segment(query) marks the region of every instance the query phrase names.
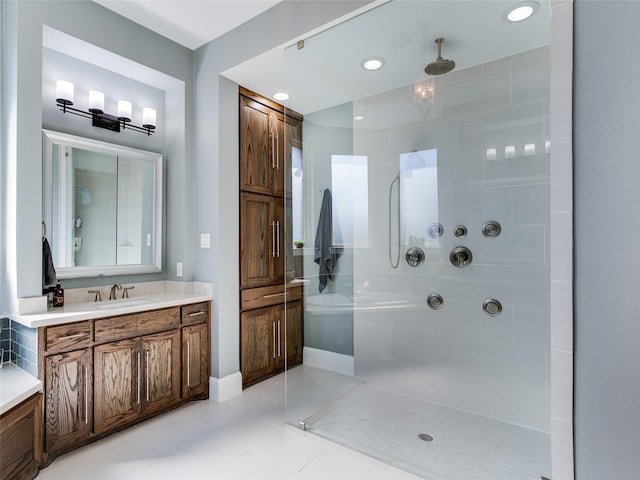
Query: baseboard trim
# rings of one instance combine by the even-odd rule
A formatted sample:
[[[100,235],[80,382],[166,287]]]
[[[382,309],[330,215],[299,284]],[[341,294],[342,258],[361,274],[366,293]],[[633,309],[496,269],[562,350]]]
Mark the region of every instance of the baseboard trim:
[[[209,380],[210,394],[210,400],[214,401],[218,403],[222,403],[242,393],[242,376],[240,372],[237,372],[219,379],[211,376]]]
[[[354,361],[354,357],[325,350],[308,347],[304,347],[303,352],[303,363],[306,365],[331,371],[347,375],[354,376],[355,372]]]

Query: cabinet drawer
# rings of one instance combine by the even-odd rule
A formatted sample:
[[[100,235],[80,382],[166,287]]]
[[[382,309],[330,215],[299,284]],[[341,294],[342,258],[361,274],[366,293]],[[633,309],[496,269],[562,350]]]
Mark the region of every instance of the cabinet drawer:
[[[167,330],[180,326],[180,307],[170,308],[114,317],[98,320],[95,323],[95,342],[100,343],[109,342]]]
[[[284,285],[274,285],[272,286],[262,287],[243,290],[241,294],[242,310],[244,311],[271,305],[282,304],[285,300],[288,302],[298,300],[302,298],[302,286],[286,287],[286,291]]]
[[[186,305],[182,307],[182,312],[181,316],[183,325],[192,325],[197,324],[204,323],[208,320],[209,316],[209,302],[195,303],[197,304]]]
[[[72,323],[51,327],[47,327],[46,334],[46,350],[48,354],[69,351],[86,347],[91,345],[91,322],[86,321]]]

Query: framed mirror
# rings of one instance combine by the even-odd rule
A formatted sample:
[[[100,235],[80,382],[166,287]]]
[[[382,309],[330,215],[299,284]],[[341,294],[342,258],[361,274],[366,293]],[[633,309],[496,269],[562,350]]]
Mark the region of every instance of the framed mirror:
[[[162,272],[163,158],[160,154],[43,129],[43,210],[46,235],[51,247],[54,265],[59,279],[109,275],[119,275]]]

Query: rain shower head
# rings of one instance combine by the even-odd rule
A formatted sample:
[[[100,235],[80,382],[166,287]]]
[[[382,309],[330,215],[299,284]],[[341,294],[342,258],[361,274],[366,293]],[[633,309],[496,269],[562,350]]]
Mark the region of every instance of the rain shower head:
[[[441,46],[444,40],[445,39],[440,37],[435,40],[435,42],[438,46],[438,57],[432,62],[428,64],[425,68],[425,73],[429,75],[439,75],[447,73],[451,71],[455,68],[455,62],[452,60],[442,58],[441,53]]]

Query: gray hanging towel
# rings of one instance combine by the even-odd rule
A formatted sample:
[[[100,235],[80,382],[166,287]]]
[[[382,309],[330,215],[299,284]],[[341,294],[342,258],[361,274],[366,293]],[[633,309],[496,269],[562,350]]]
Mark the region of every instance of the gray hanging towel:
[[[314,251],[314,259],[315,263],[319,264],[319,293],[326,289],[327,281],[333,277],[333,272],[336,267],[337,261],[341,253],[341,249],[337,247],[332,247],[332,201],[330,189],[325,189],[323,197],[315,240]]]
[[[56,272],[54,267],[53,260],[50,247],[48,240],[44,236],[42,243],[43,250],[42,255],[43,264],[42,275],[42,286],[43,290],[51,287],[55,287],[58,282]]]

